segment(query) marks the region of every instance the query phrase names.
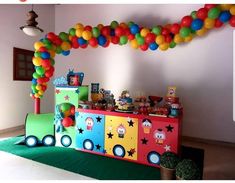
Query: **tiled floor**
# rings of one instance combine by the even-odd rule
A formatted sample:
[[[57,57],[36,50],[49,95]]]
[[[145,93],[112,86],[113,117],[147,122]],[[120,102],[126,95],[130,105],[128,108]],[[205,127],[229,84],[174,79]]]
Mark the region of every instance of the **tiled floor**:
[[[206,142],[199,142],[189,139],[184,139],[182,142],[183,145],[204,149],[205,153],[204,162],[204,168],[203,179],[206,180],[235,180],[235,157],[234,159],[235,153],[235,145],[219,144],[210,143]],[[17,131],[7,132],[9,133],[0,134],[0,138],[4,138],[19,135],[24,134],[24,130],[15,130]]]

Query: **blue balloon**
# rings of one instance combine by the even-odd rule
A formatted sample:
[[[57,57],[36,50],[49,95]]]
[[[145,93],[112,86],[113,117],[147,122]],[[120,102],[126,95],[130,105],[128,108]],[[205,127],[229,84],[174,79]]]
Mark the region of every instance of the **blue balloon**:
[[[81,37],[79,39],[78,37],[77,43],[78,41],[79,45],[82,45],[87,44],[87,41]]]
[[[157,44],[154,42],[150,44],[149,45],[150,50],[154,50],[153,51],[157,49],[158,48],[158,44]]]
[[[229,21],[229,20],[231,17],[231,15],[229,11],[225,11],[221,12],[221,14],[219,16],[219,20],[224,23],[228,21]]]
[[[37,79],[33,78],[32,80],[32,84],[37,84]]]
[[[98,43],[100,46],[104,46],[106,43],[107,39],[102,35],[100,35],[99,37],[98,35],[97,41],[98,39]]]
[[[46,52],[42,52],[41,54],[41,58],[44,59],[49,59],[50,57],[50,53]]]
[[[200,19],[194,19],[191,24],[191,29],[195,31],[196,31],[201,29],[203,25],[203,21]]]
[[[111,29],[110,34],[111,36],[115,36],[115,30],[113,29]]]
[[[67,56],[70,54],[70,50],[66,51],[62,51],[62,55]]]
[[[136,34],[139,33],[140,29],[138,25],[137,24],[133,24],[132,26],[131,24],[130,31],[132,34]]]

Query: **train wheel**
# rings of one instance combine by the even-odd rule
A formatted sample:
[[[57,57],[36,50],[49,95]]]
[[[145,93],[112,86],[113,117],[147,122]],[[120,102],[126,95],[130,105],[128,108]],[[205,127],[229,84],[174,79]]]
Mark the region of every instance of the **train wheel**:
[[[46,135],[42,140],[43,145],[48,146],[54,146],[55,144],[55,140],[54,136],[50,135]]]
[[[92,141],[89,139],[85,139],[87,140],[84,140],[83,144],[83,148],[88,150],[92,150],[91,151],[94,149],[94,145]]]
[[[113,148],[113,154],[116,156],[120,157],[124,157],[125,155],[125,148],[123,146],[119,145],[115,145]]]
[[[64,147],[68,147],[72,144],[72,140],[70,136],[66,135],[63,135],[61,138],[61,143]]]
[[[37,137],[36,137],[32,135],[28,136],[27,136],[25,140],[26,145],[29,147],[34,147],[38,144],[38,140]]]
[[[159,165],[160,163],[160,154],[154,151],[152,151],[148,153],[147,158],[148,162],[152,164]]]

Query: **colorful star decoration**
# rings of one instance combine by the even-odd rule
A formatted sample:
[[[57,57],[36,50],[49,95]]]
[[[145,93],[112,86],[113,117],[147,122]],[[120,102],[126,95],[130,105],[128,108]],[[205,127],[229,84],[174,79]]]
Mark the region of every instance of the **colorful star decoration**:
[[[144,138],[142,140],[141,138],[142,144],[143,144],[147,145],[148,139]]]
[[[69,100],[70,97],[67,95],[63,98],[66,100]]]
[[[78,129],[79,133],[79,134],[83,134],[83,131],[85,131],[81,128]]]
[[[102,119],[99,115],[97,118],[96,116],[97,122],[97,123],[101,123],[101,119]]]
[[[58,90],[57,88],[55,91],[56,94],[59,94],[60,92],[59,88]]]
[[[164,148],[165,150],[166,151],[171,151],[171,146],[167,145],[166,144]]]
[[[167,132],[173,132],[171,131],[175,128],[169,124],[170,125],[166,126],[167,130]]]
[[[98,149],[99,151],[101,147],[98,143],[96,146],[97,151]]]

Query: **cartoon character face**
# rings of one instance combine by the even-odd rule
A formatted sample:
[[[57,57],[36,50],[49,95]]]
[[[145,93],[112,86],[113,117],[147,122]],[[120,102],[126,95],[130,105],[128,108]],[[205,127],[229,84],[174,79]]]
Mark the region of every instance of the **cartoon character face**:
[[[79,79],[77,75],[75,76],[70,76],[70,85],[74,86],[78,86],[79,84]]]
[[[118,126],[117,131],[119,138],[124,138],[124,134],[126,133],[126,129],[125,128],[122,124]]]
[[[152,129],[152,122],[148,119],[143,119],[142,124],[143,130],[144,128],[144,133],[149,134],[150,132],[151,127]]]
[[[92,130],[92,128],[94,124],[94,122],[92,118],[91,117],[87,117],[89,118],[86,118],[85,123],[86,121],[87,129],[88,130]]]
[[[154,138],[156,139],[156,143],[162,145],[160,144],[164,144],[163,143],[166,138],[165,132],[163,131],[161,130],[163,129],[159,129],[155,131],[154,134]]]

